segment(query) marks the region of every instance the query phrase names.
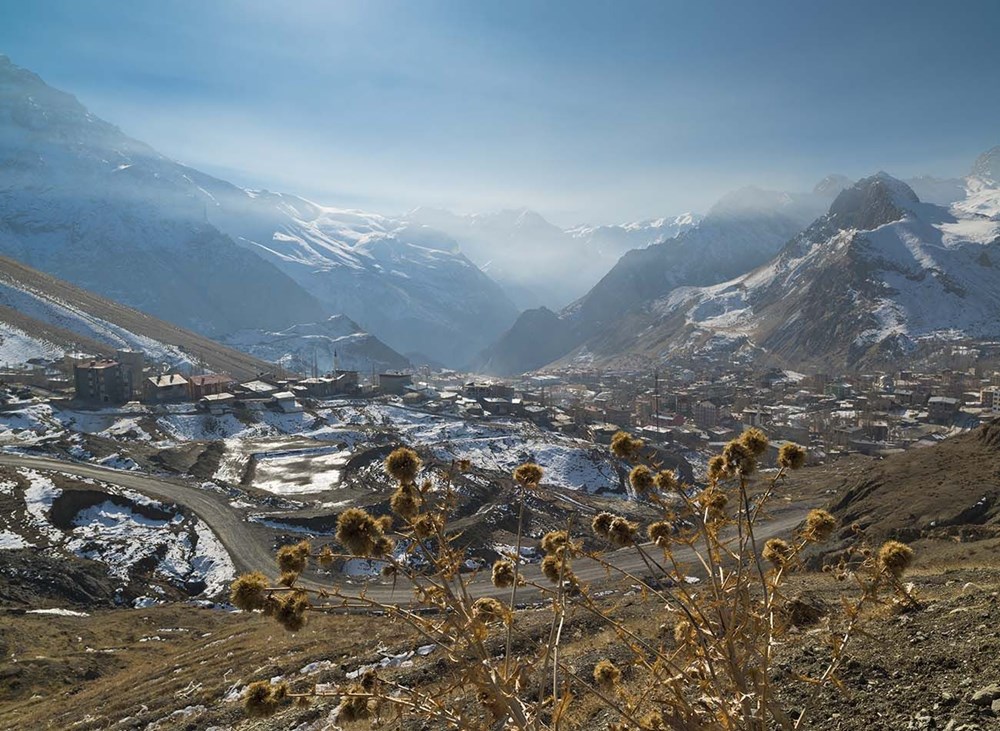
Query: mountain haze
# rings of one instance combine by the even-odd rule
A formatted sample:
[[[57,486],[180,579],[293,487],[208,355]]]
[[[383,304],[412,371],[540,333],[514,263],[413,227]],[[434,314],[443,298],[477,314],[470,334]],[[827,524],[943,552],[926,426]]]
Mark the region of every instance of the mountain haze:
[[[578,350],[582,355],[590,351],[590,344],[607,343],[607,349],[630,331],[622,327],[623,320],[679,287],[714,283],[728,279],[767,261],[788,240],[820,213],[845,183],[833,175],[812,193],[796,194],[747,188],[725,195],[697,225],[664,242],[627,252],[587,294],[561,311],[556,319],[535,311],[526,312],[500,340],[481,354],[479,364],[492,373],[511,374],[533,369]]]
[[[0,251],[86,288],[213,337],[254,329],[275,332],[300,323],[318,322],[343,313],[397,349],[433,360],[460,366],[513,322],[518,312],[501,288],[462,255],[452,238],[426,227],[373,214],[321,206],[296,196],[246,190],[174,162],[89,113],[73,96],[47,86],[40,78],[0,56]]]
[[[273,266],[237,246],[230,238],[207,222],[198,190],[182,168],[88,112],[74,97],[47,86],[42,80],[0,56],[0,252],[116,300],[210,336],[253,325],[279,326],[322,316],[323,306]]]
[[[647,246],[671,238],[696,226],[701,217],[690,213],[678,216],[618,225],[586,226],[562,229],[548,221],[537,212],[525,208],[464,216],[433,208],[418,208],[406,215],[407,220],[446,232],[461,244],[463,251],[506,290],[520,307],[558,309],[580,297],[600,279],[626,251]]]

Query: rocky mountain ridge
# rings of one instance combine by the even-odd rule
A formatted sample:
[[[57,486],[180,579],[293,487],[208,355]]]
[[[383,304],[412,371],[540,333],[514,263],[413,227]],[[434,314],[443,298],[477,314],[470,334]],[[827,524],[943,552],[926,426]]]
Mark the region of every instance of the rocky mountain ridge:
[[[966,179],[966,197],[946,207],[920,201],[910,186],[884,173],[878,173],[841,192],[826,214],[789,242],[774,259],[746,274],[712,286],[682,288],[655,302],[639,320],[631,341],[614,344],[623,352],[638,350],[652,354],[644,343],[654,343],[660,354],[670,356],[754,350],[759,356],[792,366],[854,367],[893,360],[910,354],[923,339],[1000,338],[1000,189],[989,175],[973,174]],[[611,360],[618,355],[605,351]]]

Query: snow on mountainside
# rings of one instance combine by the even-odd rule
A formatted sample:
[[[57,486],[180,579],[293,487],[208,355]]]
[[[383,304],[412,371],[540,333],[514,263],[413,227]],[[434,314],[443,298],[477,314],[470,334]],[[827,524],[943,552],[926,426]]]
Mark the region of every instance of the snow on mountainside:
[[[197,189],[179,166],[89,113],[74,97],[47,86],[41,79],[0,56],[0,252],[101,294],[209,335],[252,325],[274,327],[323,316],[321,305],[274,267],[236,246],[232,240],[206,222]]]
[[[276,332],[297,323],[320,321],[332,314],[347,315],[398,349],[458,365],[512,323],[518,312],[499,287],[457,251],[457,244],[444,234],[380,216],[319,206],[294,196],[247,191],[174,162],[89,113],[74,97],[47,86],[41,79],[0,56],[0,252],[99,293],[215,337],[250,328]]]
[[[246,331],[234,334],[224,340],[227,344],[269,361],[279,363],[286,369],[302,373],[310,373],[315,367],[321,374],[337,368],[362,372],[398,370],[412,367],[409,361],[373,336],[365,332],[345,316],[335,316],[319,323],[299,324],[278,332]]]
[[[675,217],[619,225],[581,226],[565,230],[555,226],[535,211],[519,209],[460,216],[440,209],[418,208],[406,215],[409,221],[444,231],[460,242],[467,255],[502,285],[519,306],[558,309],[581,296],[601,278],[627,250],[647,246],[674,236],[697,225],[701,217],[690,213]]]
[[[186,369],[198,362],[212,370],[228,373],[239,378],[252,377],[271,368],[268,363],[166,322],[98,296],[7,258],[0,256],[0,362],[11,365],[22,364],[33,358],[56,359],[68,353],[84,353],[97,356],[113,356],[116,349],[140,350],[152,364],[166,363],[175,368]]]
[[[480,364],[492,372],[507,374],[533,369],[569,355],[591,357],[595,352],[606,358],[628,348],[632,330],[623,326],[623,319],[646,311],[653,302],[679,287],[710,284],[728,279],[767,261],[789,239],[816,217],[844,185],[843,179],[833,175],[811,193],[800,194],[745,188],[725,195],[697,225],[668,240],[625,253],[615,266],[583,297],[567,307],[555,318],[537,310],[523,313],[516,324],[480,357]]]
[[[922,338],[1000,338],[1000,186],[995,175],[1000,149],[981,157],[973,174],[966,179],[966,197],[947,207],[921,202],[910,186],[883,173],[860,181],[837,198],[827,214],[794,239],[771,262],[743,276],[713,286],[678,290],[658,302],[646,336],[666,346],[662,354],[704,351],[726,341],[734,346],[747,345],[791,365],[820,363],[852,366],[907,354]]]
[[[398,351],[413,356],[460,366],[513,321],[518,312],[501,288],[460,252],[458,244],[445,234],[430,228],[375,214],[322,206],[296,196],[262,191],[247,191],[192,170],[188,172],[203,196],[205,215],[213,224],[284,271],[334,313],[343,314]]]

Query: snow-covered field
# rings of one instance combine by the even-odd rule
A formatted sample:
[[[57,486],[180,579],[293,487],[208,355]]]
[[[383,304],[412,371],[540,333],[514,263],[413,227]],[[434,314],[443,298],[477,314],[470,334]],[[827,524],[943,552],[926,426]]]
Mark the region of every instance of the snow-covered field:
[[[340,483],[343,469],[351,455],[350,451],[298,450],[257,455],[253,484],[256,488],[281,495],[307,494],[321,492],[334,488]]]
[[[63,529],[53,524],[51,518],[52,505],[63,493],[48,474],[22,468],[18,474],[27,483],[22,493],[24,504],[23,514],[16,510],[0,517],[0,551],[33,546],[46,551],[63,551],[106,564],[109,575],[125,584],[136,569],[153,567],[153,575],[177,585],[204,583],[204,596],[219,596],[236,574],[228,553],[209,528],[195,517],[180,512],[176,507],[157,502],[129,490],[90,480],[82,481],[108,495],[108,499],[80,510],[72,519],[70,527]],[[19,490],[14,486],[9,495]]]
[[[62,410],[46,404],[35,404],[0,414],[0,446],[24,446],[60,436],[71,440],[74,433],[92,434],[124,443],[122,452],[109,465],[124,469],[134,468],[127,455],[127,444],[137,442],[163,448],[194,441],[223,440],[226,447],[214,480],[239,484],[251,459],[255,459],[255,487],[281,495],[317,493],[336,487],[341,478],[341,470],[355,449],[371,442],[376,434],[387,435],[408,445],[429,450],[442,460],[469,459],[477,468],[507,472],[526,461],[535,461],[546,470],[546,484],[590,491],[618,489],[620,483],[615,461],[603,448],[541,429],[526,421],[514,420],[472,421],[450,416],[436,415],[387,403],[342,400],[325,402],[316,411],[286,414],[261,409],[241,418],[233,414],[215,416],[187,411],[154,411],[144,406],[88,411]]]
[[[350,424],[372,424],[397,433],[402,441],[411,446],[430,449],[440,460],[468,459],[478,468],[508,472],[527,461],[537,462],[545,471],[544,484],[582,490],[617,489],[620,484],[614,460],[608,452],[589,443],[542,430],[529,423],[514,420],[506,421],[474,422],[454,417],[434,415],[398,406],[373,403],[358,403],[340,410],[340,417]]]

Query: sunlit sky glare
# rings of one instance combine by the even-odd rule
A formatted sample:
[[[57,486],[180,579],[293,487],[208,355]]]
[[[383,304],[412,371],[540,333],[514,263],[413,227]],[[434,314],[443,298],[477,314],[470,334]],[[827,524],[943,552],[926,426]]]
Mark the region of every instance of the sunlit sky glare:
[[[879,0],[627,1],[497,1],[171,0],[136,2],[101,0],[0,0],[0,52],[75,95],[95,113],[175,159],[243,185],[295,192],[327,204],[397,213],[422,204],[464,212],[528,206],[562,224],[624,221],[707,209],[722,193],[744,184],[805,190],[829,172],[858,177],[883,169],[900,176],[964,174],[977,154],[1000,143],[1000,1],[945,2]]]

